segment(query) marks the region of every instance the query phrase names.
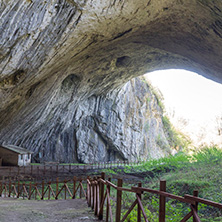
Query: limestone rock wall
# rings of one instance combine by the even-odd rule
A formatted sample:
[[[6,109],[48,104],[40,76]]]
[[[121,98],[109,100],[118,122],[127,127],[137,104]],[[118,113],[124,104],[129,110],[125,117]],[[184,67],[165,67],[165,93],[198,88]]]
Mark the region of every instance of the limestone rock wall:
[[[140,153],[151,153],[140,147],[149,147],[140,144],[149,144],[151,139],[143,139],[144,128],[140,128],[141,124],[134,124],[133,109],[123,108],[122,113],[118,107],[114,110],[110,102],[120,97],[116,90],[133,78],[158,69],[177,68],[182,68],[197,72],[220,83],[222,78],[221,72],[222,68],[221,58],[222,54],[222,0],[140,0],[136,1],[128,0],[36,0],[0,0],[0,142],[5,142],[23,146],[36,152],[36,159],[43,158],[64,161],[90,161],[93,155],[96,159],[113,159],[115,155],[123,159],[128,157],[131,149],[133,159]],[[95,143],[99,150],[108,150],[105,156],[100,156],[101,152],[90,150]],[[155,128],[161,121],[150,120],[150,128]],[[80,152],[78,147],[88,146],[89,150]],[[133,138],[137,142],[131,146],[129,140]],[[122,106],[122,99],[115,106]],[[120,118],[115,117],[115,113],[120,113]],[[137,99],[133,106],[139,105]],[[123,112],[130,114],[123,117]],[[113,151],[108,154],[111,147]],[[108,125],[106,129],[105,119]],[[87,157],[83,160],[83,154]],[[87,111],[84,106],[89,107]],[[116,122],[111,121],[112,117]]]
[[[50,110],[46,107],[45,119],[40,122],[38,115],[35,121],[31,122],[27,125],[23,123],[20,127],[16,127],[13,132],[10,132],[9,136],[5,135],[2,142],[16,144],[31,149],[34,153],[34,161],[41,161],[80,162],[85,163],[103,161],[118,160],[134,160],[156,158],[166,155],[170,153],[170,148],[163,130],[162,117],[162,109],[158,106],[156,98],[150,90],[144,79],[136,78],[126,84],[121,88],[113,91],[105,95],[93,96],[79,103],[78,108],[75,108],[75,101],[71,103],[67,103],[68,106],[60,106]],[[60,97],[69,97],[75,86],[74,81],[74,76],[71,76],[64,81],[59,93],[55,96]],[[159,138],[166,145],[159,147],[157,141]],[[54,98],[55,101],[60,98]]]
[[[118,160],[116,159],[124,160],[126,159],[135,161],[140,159],[145,160],[151,158],[158,158],[170,153],[170,148],[163,130],[162,117],[162,109],[158,106],[156,98],[151,92],[147,84],[143,82],[140,78],[136,78],[127,83],[120,90],[116,90],[106,96],[92,97],[80,105],[76,117],[76,121],[80,123],[76,131],[76,138],[78,141],[77,154],[79,162],[101,161]],[[157,141],[160,137],[165,145],[161,147],[157,146]]]

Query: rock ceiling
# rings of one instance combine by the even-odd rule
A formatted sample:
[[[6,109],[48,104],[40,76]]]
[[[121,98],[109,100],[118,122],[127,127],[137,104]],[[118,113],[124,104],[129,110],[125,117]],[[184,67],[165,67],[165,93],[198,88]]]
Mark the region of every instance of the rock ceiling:
[[[73,110],[83,101],[93,95],[104,95],[119,87],[132,78],[153,70],[172,68],[181,68],[194,71],[215,81],[222,82],[222,0],[216,0],[118,0],[48,0],[44,1],[34,0],[0,0],[0,7],[0,134],[2,138],[19,134],[22,126],[29,125],[47,123],[46,117],[56,109],[65,112],[71,104]]]

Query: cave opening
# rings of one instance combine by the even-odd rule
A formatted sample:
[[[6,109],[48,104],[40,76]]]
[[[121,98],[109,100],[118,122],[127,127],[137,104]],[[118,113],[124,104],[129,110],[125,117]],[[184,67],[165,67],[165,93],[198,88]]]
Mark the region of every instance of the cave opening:
[[[222,128],[222,103],[220,96],[222,93],[222,84],[216,82],[206,78],[196,73],[180,69],[170,69],[168,70],[161,70],[145,74],[145,77],[155,89],[160,90],[164,105],[165,105],[165,113],[169,118],[174,127],[189,137],[195,146],[214,145],[221,146],[222,142],[222,138],[220,133]]]

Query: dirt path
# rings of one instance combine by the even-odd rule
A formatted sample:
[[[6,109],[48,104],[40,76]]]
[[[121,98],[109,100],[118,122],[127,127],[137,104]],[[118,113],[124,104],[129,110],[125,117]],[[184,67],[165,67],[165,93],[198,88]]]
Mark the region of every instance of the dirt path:
[[[86,201],[82,199],[70,200],[54,200],[46,201],[48,200],[42,201],[28,200],[12,199],[0,198],[0,222],[79,222],[83,221],[84,222],[88,222],[97,221],[92,212],[91,208],[88,208]]]

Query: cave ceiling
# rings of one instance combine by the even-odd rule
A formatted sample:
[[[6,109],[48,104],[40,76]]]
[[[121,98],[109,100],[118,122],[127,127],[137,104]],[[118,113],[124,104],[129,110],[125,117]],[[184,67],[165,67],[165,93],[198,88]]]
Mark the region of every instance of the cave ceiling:
[[[113,0],[48,0],[44,1],[34,0],[0,0],[0,7],[0,128],[2,137],[12,129],[13,133],[19,132],[20,128],[16,129],[23,122],[29,123],[35,121],[46,122],[45,117],[57,107],[65,111],[71,102],[76,107],[83,101],[93,95],[104,95],[119,87],[131,79],[151,71],[173,68],[190,70],[218,82],[222,83],[222,1],[218,0]]]

